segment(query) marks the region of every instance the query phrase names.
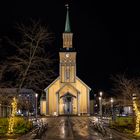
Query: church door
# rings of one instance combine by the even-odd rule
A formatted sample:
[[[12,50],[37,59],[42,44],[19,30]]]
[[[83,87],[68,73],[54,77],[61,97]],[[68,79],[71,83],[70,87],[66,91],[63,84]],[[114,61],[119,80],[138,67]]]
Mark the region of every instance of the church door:
[[[67,93],[60,97],[62,99],[63,107],[62,111],[63,109],[63,115],[70,115],[74,114],[73,109],[73,104],[74,98],[77,98],[75,96],[69,93]]]
[[[64,102],[64,106],[63,110],[64,108],[64,113],[65,115],[72,114],[73,110],[72,112],[72,97],[70,96],[65,96],[63,100]]]

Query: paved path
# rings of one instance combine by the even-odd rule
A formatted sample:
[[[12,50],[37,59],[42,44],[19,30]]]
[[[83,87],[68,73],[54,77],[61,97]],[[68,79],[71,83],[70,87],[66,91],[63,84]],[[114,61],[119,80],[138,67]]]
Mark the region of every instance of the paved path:
[[[108,134],[105,136],[104,136],[100,133],[96,131],[91,127],[90,126],[90,122],[88,117],[58,117],[54,118],[47,118],[46,120],[48,123],[48,130],[42,135],[41,140],[128,140],[128,139],[121,136],[117,134],[110,130],[108,130]]]
[[[97,131],[94,130],[91,124],[89,117],[49,117],[51,118],[47,117],[49,118],[44,118],[43,121],[45,124],[47,121],[48,125],[48,128],[42,135],[38,140],[130,140],[122,136],[114,131],[109,129],[110,128],[106,128],[107,130],[107,135],[103,135]],[[28,134],[19,138],[18,140],[30,140],[34,137],[31,136],[33,135],[29,133]]]
[[[46,132],[44,134],[41,139],[44,140],[49,140],[54,139],[52,140],[56,139],[58,140],[61,139],[73,139],[73,135],[72,130],[70,124],[69,118],[67,117],[57,117],[55,118],[48,118],[47,120],[48,124],[48,128]]]

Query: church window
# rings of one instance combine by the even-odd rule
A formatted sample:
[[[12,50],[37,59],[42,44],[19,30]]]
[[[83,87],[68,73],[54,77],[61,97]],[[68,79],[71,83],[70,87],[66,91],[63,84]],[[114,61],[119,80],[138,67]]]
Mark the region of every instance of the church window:
[[[66,66],[66,79],[69,79],[70,77],[70,70],[69,66]]]

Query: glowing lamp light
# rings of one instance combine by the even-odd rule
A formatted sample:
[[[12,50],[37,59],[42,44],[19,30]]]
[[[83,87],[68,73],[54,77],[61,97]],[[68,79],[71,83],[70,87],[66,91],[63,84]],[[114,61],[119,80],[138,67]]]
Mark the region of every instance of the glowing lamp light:
[[[99,94],[102,98],[103,93],[104,92],[99,92]]]
[[[110,99],[111,103],[115,102],[114,101],[113,98]]]
[[[36,99],[38,96],[37,92],[35,95]]]
[[[18,113],[21,114],[21,110],[18,110]]]
[[[36,100],[36,110],[35,108],[36,112],[36,120],[37,118],[37,102],[38,94],[37,93],[35,94]]]

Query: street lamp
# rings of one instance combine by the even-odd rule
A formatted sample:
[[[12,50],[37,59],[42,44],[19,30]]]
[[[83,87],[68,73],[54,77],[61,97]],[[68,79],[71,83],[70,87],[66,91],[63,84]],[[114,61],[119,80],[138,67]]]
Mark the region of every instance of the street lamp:
[[[96,112],[95,114],[97,105],[96,102],[97,104],[96,99],[96,94],[94,94],[94,98],[93,109],[93,113],[95,116]]]
[[[30,108],[29,110],[30,107],[29,105],[30,103],[30,98],[29,100],[30,97],[28,93],[27,98],[27,114],[28,118],[30,113],[29,112]]]
[[[103,92],[99,92],[100,97],[99,98],[99,105],[100,111],[99,113],[101,120],[102,123],[102,98]]]
[[[113,106],[113,102],[114,102],[113,98],[110,99],[111,105],[111,109],[112,121],[114,119],[114,115]]]
[[[0,106],[0,117],[2,117],[1,114],[1,103]]]
[[[36,92],[35,96],[36,98],[36,107],[35,112],[36,110],[36,121],[37,119],[37,102],[38,94]]]

